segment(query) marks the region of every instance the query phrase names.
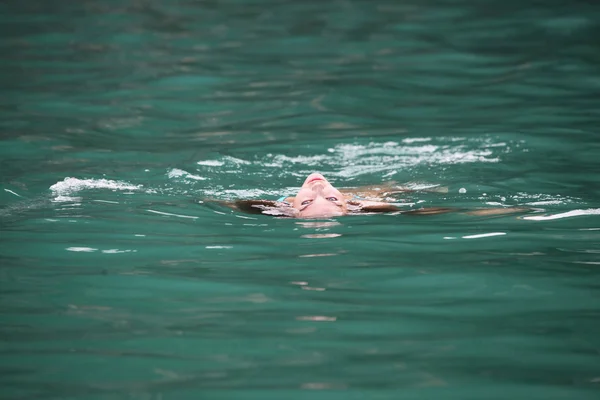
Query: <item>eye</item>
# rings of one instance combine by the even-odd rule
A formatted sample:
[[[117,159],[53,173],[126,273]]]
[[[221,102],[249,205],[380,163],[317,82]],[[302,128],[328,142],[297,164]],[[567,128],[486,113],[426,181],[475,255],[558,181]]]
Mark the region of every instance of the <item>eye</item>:
[[[300,204],[303,205],[307,205],[311,203],[313,201],[309,199],[310,200],[305,200]]]
[[[336,197],[327,197],[326,199],[329,201],[334,202],[338,200]]]

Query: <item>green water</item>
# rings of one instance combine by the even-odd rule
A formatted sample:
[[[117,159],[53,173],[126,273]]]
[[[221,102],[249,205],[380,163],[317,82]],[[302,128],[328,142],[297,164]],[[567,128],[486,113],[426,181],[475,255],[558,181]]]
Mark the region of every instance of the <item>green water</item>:
[[[600,141],[600,6],[584,1],[152,1],[51,1],[4,1],[0,6],[0,206],[0,380],[4,399],[598,399],[600,388]],[[235,213],[213,201],[240,198],[275,198],[293,193],[308,173],[320,171],[337,186],[369,185],[392,180],[405,184],[447,186],[448,193],[414,192],[397,199],[404,207],[437,206],[469,209],[520,205],[532,209],[529,213],[482,218],[458,213],[433,216],[381,215],[348,216],[325,221],[304,221]]]

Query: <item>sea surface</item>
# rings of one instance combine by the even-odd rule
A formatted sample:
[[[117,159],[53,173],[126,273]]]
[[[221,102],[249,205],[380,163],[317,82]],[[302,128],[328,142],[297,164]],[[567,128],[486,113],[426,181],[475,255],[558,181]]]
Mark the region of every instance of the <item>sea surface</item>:
[[[461,1],[121,0],[75,1],[5,0],[0,5],[0,398],[9,400],[60,399],[232,399],[583,400],[600,398],[600,6],[596,1]],[[338,188],[392,182],[417,189],[394,199],[402,208],[449,207],[458,212],[418,216],[395,214],[349,216],[323,220],[303,220],[244,214],[221,204],[236,199],[273,199],[294,193],[310,172],[321,172]],[[495,216],[471,216],[470,209],[524,207],[524,212]]]

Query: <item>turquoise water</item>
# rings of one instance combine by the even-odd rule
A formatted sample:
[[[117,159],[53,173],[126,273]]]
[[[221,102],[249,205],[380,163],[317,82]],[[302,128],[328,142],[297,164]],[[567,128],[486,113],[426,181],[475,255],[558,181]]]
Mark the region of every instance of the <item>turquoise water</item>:
[[[0,86],[1,187],[0,348],[2,399],[597,399],[600,387],[600,170],[598,132],[600,124],[600,9],[589,1],[437,1],[144,1],[78,2],[6,1],[0,5]],[[241,198],[274,198],[294,193],[309,172],[320,171],[339,187],[394,181],[415,186],[442,185],[449,193],[417,191],[398,198],[404,207],[437,206],[467,209],[520,206],[532,209],[525,214],[484,217],[456,213],[432,216],[382,215],[349,216],[323,221],[305,221],[236,213],[214,201]]]

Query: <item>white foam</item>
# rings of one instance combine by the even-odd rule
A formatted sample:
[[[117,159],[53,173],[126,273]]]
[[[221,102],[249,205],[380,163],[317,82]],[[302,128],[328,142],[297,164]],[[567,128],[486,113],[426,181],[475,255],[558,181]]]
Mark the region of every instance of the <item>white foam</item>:
[[[406,138],[402,140],[402,143],[410,144],[418,142],[427,142],[431,141],[431,138]]]
[[[525,204],[533,206],[548,205],[559,205],[563,203],[563,201],[559,200],[547,200],[549,201],[545,201],[529,202]]]
[[[53,202],[62,203],[67,202],[71,202],[76,203],[81,202],[82,198],[81,197],[65,196],[59,195],[54,198],[50,200]]]
[[[289,189],[273,190],[267,191],[259,189],[230,189],[219,191],[207,192],[210,194],[220,195],[225,194],[229,198],[239,198],[243,199],[265,197],[263,196],[274,197],[286,195],[290,195],[297,192],[299,188],[291,189],[287,188]]]
[[[68,197],[71,199],[70,195],[74,194],[83,190],[92,189],[108,189],[113,191],[138,190],[142,188],[142,185],[134,185],[126,182],[103,179],[81,179],[68,177],[61,181],[56,183],[49,188],[53,193],[56,200],[62,197],[66,199]]]
[[[95,248],[85,247],[69,247],[65,249],[68,251],[77,252],[93,252],[99,250]]]
[[[581,198],[559,195],[548,194],[540,193],[541,194],[534,193],[530,193],[520,192],[515,195],[511,196],[512,199],[517,201],[522,202],[527,205],[533,206],[550,205],[556,205],[572,203],[578,203],[582,202]]]
[[[251,164],[251,162],[246,160],[241,159],[234,157],[228,156],[226,156],[223,158],[225,162],[231,163],[239,165],[239,164],[246,165]]]
[[[224,162],[217,160],[205,160],[201,161],[198,161],[197,164],[199,165],[208,166],[212,166],[216,167],[224,165]]]

